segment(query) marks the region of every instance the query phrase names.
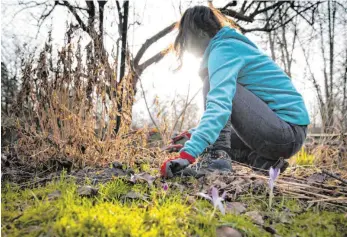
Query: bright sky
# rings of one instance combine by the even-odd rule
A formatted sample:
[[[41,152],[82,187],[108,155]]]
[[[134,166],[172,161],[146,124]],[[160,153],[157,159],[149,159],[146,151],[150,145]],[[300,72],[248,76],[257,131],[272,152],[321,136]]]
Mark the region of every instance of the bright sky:
[[[64,37],[65,25],[65,19],[72,19],[72,16],[62,7],[57,7],[52,17],[48,19],[38,35],[33,17],[38,15],[40,11],[34,9],[27,11],[22,11],[16,14],[20,8],[15,5],[15,1],[6,0],[2,0],[2,52],[1,59],[7,61],[14,57],[14,42],[27,43],[30,47],[37,46],[42,47],[44,42],[47,38],[47,26],[52,25],[53,29],[53,38],[56,46],[62,45]],[[162,100],[172,100],[176,93],[181,94],[186,94],[188,89],[188,85],[190,85],[192,95],[201,88],[202,84],[198,76],[199,60],[190,55],[185,56],[183,68],[179,72],[175,73],[171,70],[176,66],[175,56],[170,54],[157,64],[146,69],[141,78],[148,101],[151,102],[156,95]],[[154,0],[141,0],[131,2],[136,5],[130,9],[130,22],[134,22],[133,18],[141,23],[141,26],[132,27],[129,33],[129,43],[132,52],[136,52],[145,41],[148,38],[170,24],[178,20],[180,16],[179,7],[179,1],[169,0],[162,1]],[[294,53],[297,55],[295,64],[293,67],[293,81],[299,92],[303,93],[305,101],[311,114],[315,103],[315,94],[313,93],[311,83],[303,81],[305,70],[305,62],[302,57],[301,49],[296,49]],[[116,9],[112,8],[106,10],[106,22],[105,26],[107,34],[105,38],[106,49],[111,52],[117,38],[117,26],[115,22],[117,15]],[[151,56],[165,47],[174,40],[175,34],[172,33],[150,48],[146,53],[144,59]],[[145,117],[149,118],[142,97],[141,89],[139,88],[137,97],[137,101],[133,109],[134,117]],[[256,35],[251,34],[246,35],[265,51],[268,52],[266,42]],[[182,12],[189,4],[194,5],[201,3],[205,5],[207,1],[191,1],[182,1]],[[201,94],[196,97],[195,101],[199,106],[201,115],[203,106]],[[321,61],[314,62],[313,68],[318,72],[321,72]],[[226,1],[217,0],[213,1],[215,6],[223,6]],[[316,44],[312,43],[311,48],[317,48]],[[88,43],[87,37],[84,43]]]

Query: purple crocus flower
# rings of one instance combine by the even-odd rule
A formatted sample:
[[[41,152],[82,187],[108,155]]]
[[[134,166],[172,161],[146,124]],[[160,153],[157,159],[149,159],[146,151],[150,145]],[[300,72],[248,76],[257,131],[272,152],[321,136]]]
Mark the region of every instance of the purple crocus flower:
[[[164,191],[167,191],[168,189],[168,184],[166,182],[162,184],[162,187]]]
[[[225,209],[222,203],[222,201],[224,201],[226,193],[226,192],[223,193],[221,197],[220,198],[218,192],[217,188],[213,187],[211,189],[211,196],[210,196],[207,194],[199,192],[198,195],[207,199],[211,201],[214,207],[214,210],[213,215],[217,207],[221,212],[224,216],[225,212]]]
[[[275,168],[275,169],[272,167],[270,167],[269,174],[269,187],[270,191],[269,198],[269,207],[270,209],[272,205],[273,191],[275,181],[279,175],[280,174],[280,170],[279,168]]]
[[[273,190],[274,186],[274,183],[277,178],[278,177],[280,173],[280,169],[279,168],[275,168],[275,169],[271,167],[270,166],[269,175],[270,179],[269,180],[269,186],[270,190]]]

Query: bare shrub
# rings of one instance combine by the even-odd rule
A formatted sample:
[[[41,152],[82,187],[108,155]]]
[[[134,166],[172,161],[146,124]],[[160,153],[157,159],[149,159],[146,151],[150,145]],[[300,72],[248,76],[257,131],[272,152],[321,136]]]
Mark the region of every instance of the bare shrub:
[[[79,42],[75,45],[71,43],[59,51],[56,61],[52,54],[52,47],[49,41],[40,53],[38,59],[31,58],[22,64],[22,85],[17,97],[16,105],[7,121],[12,121],[10,125],[18,132],[18,139],[15,145],[14,149],[19,157],[33,164],[42,164],[52,160],[67,160],[72,162],[74,166],[79,167],[87,165],[104,165],[114,160],[123,161],[131,165],[135,160],[157,157],[156,148],[146,149],[147,137],[147,131],[143,130],[133,133],[128,133],[131,121],[131,99],[133,95],[131,78],[117,82],[116,70],[109,65],[104,65],[96,59],[91,51],[87,49],[86,55],[82,55],[81,46]],[[118,133],[114,131],[117,115],[122,116],[122,125]],[[119,100],[122,100],[122,112],[119,114],[117,106]],[[119,88],[127,88],[121,94]],[[126,77],[132,77],[133,73],[129,72]],[[121,83],[128,83],[128,86]]]

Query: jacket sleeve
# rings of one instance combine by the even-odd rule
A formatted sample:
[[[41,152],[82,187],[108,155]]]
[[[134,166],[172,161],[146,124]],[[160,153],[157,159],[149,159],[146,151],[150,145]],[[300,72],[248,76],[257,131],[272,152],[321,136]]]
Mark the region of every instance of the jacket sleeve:
[[[210,85],[210,90],[207,95],[206,105],[206,109],[201,119],[199,124],[193,132],[190,140],[186,142],[182,150],[190,154],[196,158],[202,153],[207,146],[214,143],[217,139],[221,131],[224,127],[231,114],[232,108],[232,101],[235,94],[237,79],[239,71],[241,70],[244,64],[244,60],[240,56],[231,44],[226,42],[221,42],[216,45],[212,45],[208,60],[208,66]]]

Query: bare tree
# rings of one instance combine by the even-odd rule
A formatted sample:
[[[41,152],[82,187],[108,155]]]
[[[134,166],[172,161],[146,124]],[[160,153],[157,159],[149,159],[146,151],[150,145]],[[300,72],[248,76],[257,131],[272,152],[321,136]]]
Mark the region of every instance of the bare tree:
[[[18,83],[16,75],[12,76],[9,73],[7,67],[5,63],[1,62],[1,107],[2,113],[7,114],[8,114],[10,108],[15,98],[16,93],[18,89]]]
[[[258,31],[263,32],[270,32],[280,28],[292,22],[296,17],[300,17],[312,25],[314,22],[314,17],[311,12],[315,12],[317,8],[322,2],[320,1],[313,2],[285,1],[273,1],[269,2],[265,1],[244,1],[240,5],[238,1],[232,1],[220,8],[216,7],[226,16],[237,20],[238,25],[243,33]],[[241,21],[245,22],[249,25],[254,25],[251,27],[245,27],[238,23]],[[282,21],[281,19],[286,19]]]
[[[316,12],[316,21],[312,30],[312,39],[309,44],[316,38],[318,39],[322,64],[323,64],[321,73],[323,80],[323,84],[319,83],[317,72],[313,71],[311,64],[308,47],[304,44],[302,40],[298,37],[299,44],[302,49],[308,70],[310,75],[309,78],[313,84],[316,93],[324,132],[331,132],[337,129],[337,126],[344,127],[338,124],[338,117],[343,118],[345,115],[344,109],[346,98],[345,94],[346,88],[345,80],[346,64],[346,52],[336,49],[342,47],[336,39],[338,34],[342,33],[346,34],[346,32],[337,32],[335,27],[339,26],[345,30],[341,25],[337,25],[337,21],[344,17],[346,11],[346,7],[344,2],[329,0],[320,5],[320,7]],[[339,59],[341,62],[341,70],[338,70],[339,66],[337,62]],[[346,48],[345,43],[343,48]]]
[[[292,75],[292,67],[294,60],[294,51],[297,41],[299,19],[299,15],[295,16],[289,24],[285,24],[289,17],[293,17],[286,13],[282,13],[283,9],[283,5],[278,7],[278,14],[283,17],[279,18],[280,27],[274,30],[267,32],[267,39],[269,46],[272,59],[278,63],[282,66],[284,70],[290,78]],[[265,20],[270,18],[269,12],[265,12]],[[264,2],[265,6],[269,3],[265,3]]]
[[[144,70],[155,63],[159,62],[172,47],[169,45],[144,61],[141,60],[149,47],[168,34],[173,31],[177,23],[175,21],[146,40],[136,54],[132,55],[127,48],[127,39],[129,8],[129,0],[124,0],[122,6],[118,0],[115,1],[118,14],[118,25],[119,37],[117,44],[121,41],[121,45],[117,45],[117,50],[120,46],[120,57],[119,76],[118,80],[114,80],[112,71],[109,65],[109,58],[104,45],[104,32],[105,7],[113,3],[109,1],[87,1],[73,4],[68,1],[63,1],[59,0],[54,2],[44,1],[19,1],[20,4],[24,9],[42,7],[43,11],[37,18],[39,28],[43,23],[54,11],[58,7],[63,7],[69,11],[74,17],[74,21],[70,26],[71,33],[77,29],[81,29],[90,37],[91,41],[88,52],[88,58],[90,70],[96,73],[90,79],[88,93],[92,92],[92,85],[97,79],[97,70],[96,65],[99,63],[110,69],[105,71],[105,79],[109,88],[106,90],[110,99],[112,97],[117,98],[118,113],[117,117],[116,132],[118,132],[121,123],[121,119],[126,107],[131,107],[136,93],[136,86],[139,79]],[[266,4],[262,1],[244,1],[241,5],[236,1],[232,1],[221,7],[216,8],[228,18],[235,19],[241,31],[245,33],[255,31],[266,32],[270,32],[285,26],[298,17],[304,19],[308,22],[314,21],[309,15],[315,11],[321,2],[306,2],[274,1],[270,4]],[[285,62],[292,63],[288,57],[289,52],[286,52],[287,56]]]

